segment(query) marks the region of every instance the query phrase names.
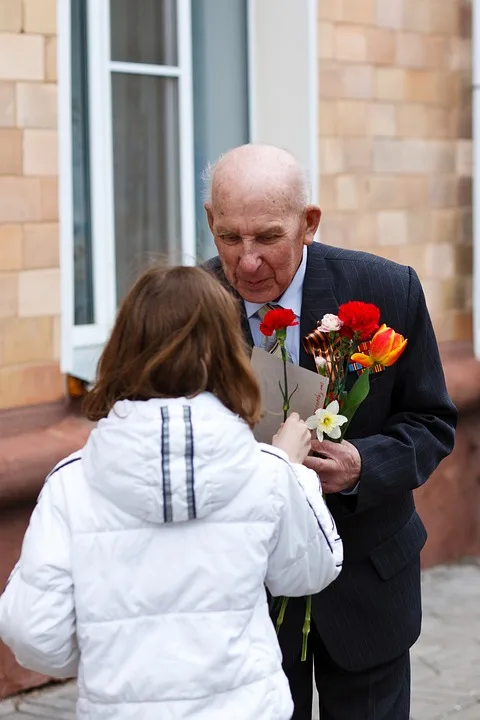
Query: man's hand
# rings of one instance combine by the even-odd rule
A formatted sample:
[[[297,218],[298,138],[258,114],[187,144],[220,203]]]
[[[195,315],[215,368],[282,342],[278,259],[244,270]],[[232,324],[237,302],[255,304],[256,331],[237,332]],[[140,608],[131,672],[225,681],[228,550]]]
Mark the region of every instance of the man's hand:
[[[312,450],[322,457],[308,456],[303,464],[313,470],[319,475],[323,493],[338,493],[345,490],[352,490],[359,480],[361,469],[361,457],[355,446],[344,440],[339,443],[327,441],[320,442],[312,439]]]

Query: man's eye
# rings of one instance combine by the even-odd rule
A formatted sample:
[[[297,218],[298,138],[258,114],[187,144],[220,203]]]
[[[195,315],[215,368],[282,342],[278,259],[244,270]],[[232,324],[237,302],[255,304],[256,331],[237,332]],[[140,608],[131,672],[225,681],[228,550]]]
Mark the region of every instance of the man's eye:
[[[221,237],[222,241],[229,244],[233,244],[239,241],[240,239],[238,236],[234,235],[222,235]]]
[[[257,240],[262,243],[267,243],[276,241],[279,237],[276,233],[272,235],[268,235],[258,236]]]

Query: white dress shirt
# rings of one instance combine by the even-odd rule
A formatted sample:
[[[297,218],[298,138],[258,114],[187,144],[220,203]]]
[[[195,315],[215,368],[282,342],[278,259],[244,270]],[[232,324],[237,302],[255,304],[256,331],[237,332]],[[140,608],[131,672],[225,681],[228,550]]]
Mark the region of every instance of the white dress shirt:
[[[299,365],[300,343],[300,321],[303,289],[307,260],[307,248],[305,245],[303,249],[302,261],[291,283],[279,300],[275,303],[286,309],[291,309],[294,313],[299,324],[287,329],[286,345],[292,361],[295,364]],[[256,313],[259,309],[263,307],[264,303],[255,303],[244,301],[246,311],[252,336],[255,346],[260,347],[264,345],[265,338],[261,333],[259,328],[260,324],[260,319]]]

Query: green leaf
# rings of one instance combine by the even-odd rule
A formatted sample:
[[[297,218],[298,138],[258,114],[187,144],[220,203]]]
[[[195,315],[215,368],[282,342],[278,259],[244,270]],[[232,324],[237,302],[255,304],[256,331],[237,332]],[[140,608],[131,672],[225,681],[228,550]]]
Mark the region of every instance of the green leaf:
[[[342,426],[342,438],[344,437],[351,421],[356,412],[369,393],[370,388],[369,373],[368,369],[359,376],[351,390],[346,396],[343,402],[341,413],[348,418],[348,422]]]

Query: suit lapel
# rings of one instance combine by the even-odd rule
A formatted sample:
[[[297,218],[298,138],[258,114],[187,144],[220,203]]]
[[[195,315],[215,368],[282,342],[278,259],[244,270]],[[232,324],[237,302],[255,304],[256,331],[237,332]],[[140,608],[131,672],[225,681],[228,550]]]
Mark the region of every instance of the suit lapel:
[[[333,280],[325,262],[324,253],[324,246],[315,241],[307,250],[307,264],[303,286],[302,305],[300,327],[300,366],[316,371],[313,357],[305,352],[303,345],[303,338],[314,329],[325,313],[337,314],[339,303],[335,295],[333,287]]]

